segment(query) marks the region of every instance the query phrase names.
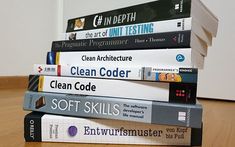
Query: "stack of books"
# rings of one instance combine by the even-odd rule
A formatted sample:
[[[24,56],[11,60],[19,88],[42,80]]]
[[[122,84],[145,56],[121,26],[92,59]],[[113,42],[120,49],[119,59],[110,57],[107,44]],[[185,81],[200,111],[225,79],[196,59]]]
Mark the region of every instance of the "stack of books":
[[[47,56],[47,64],[35,64],[33,74],[29,76],[29,85],[24,100],[24,110],[35,111],[25,116],[25,140],[29,142],[68,142],[91,143],[134,144],[157,145],[202,145],[202,106],[196,101],[197,89],[198,69],[203,69],[204,59],[207,54],[208,46],[212,45],[212,38],[216,36],[218,25],[218,19],[198,0],[159,0],[151,2],[68,20],[66,33],[62,34],[63,39],[59,41],[53,41],[51,50]]]

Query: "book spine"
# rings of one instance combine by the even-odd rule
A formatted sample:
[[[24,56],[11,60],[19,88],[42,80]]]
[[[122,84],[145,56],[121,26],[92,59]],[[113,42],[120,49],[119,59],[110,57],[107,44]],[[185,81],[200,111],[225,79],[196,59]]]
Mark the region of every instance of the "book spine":
[[[119,97],[135,99],[151,100],[178,103],[191,103],[196,104],[196,90],[197,84],[190,83],[170,83],[154,82],[134,81],[116,80],[88,78],[61,77],[55,76],[45,76],[29,75],[29,83],[28,90],[32,91],[47,92],[63,93],[68,94],[76,94],[96,96]]]
[[[202,119],[202,106],[198,104],[194,105],[175,104],[160,102],[149,101],[129,99],[109,97],[88,96],[74,95],[62,94],[38,92],[33,92],[29,91],[25,93],[24,104],[24,110],[35,111],[46,113],[55,114],[74,116],[79,117],[83,117],[100,118],[122,120],[155,124],[172,125],[187,127],[200,128]]]
[[[191,18],[174,19],[172,20],[160,21],[145,23],[141,23],[137,24],[120,26],[116,27],[112,27],[97,29],[81,31],[72,32],[68,33],[63,33],[62,36],[63,40],[77,40],[86,39],[105,38],[117,37],[126,36],[141,35],[146,34],[150,34],[168,32],[191,30],[192,23],[192,18],[190,17]]]
[[[165,20],[181,18],[190,17],[191,5],[191,0],[159,0],[157,1],[151,2],[128,7],[109,11],[95,14],[76,18],[68,20],[66,32],[70,32],[82,30],[88,30],[92,29],[110,27],[123,25],[134,24],[142,23],[147,22],[151,22]]]
[[[151,49],[176,48],[185,48],[190,47],[191,39],[191,31],[180,31],[178,32],[157,33],[151,34],[142,35],[128,36],[119,37],[105,38],[88,39],[76,40],[54,41],[53,40],[51,51],[57,52],[78,51],[96,51],[109,50],[107,51],[114,50],[135,50],[140,49],[138,50]]]
[[[42,141],[41,134],[42,127],[41,124],[41,117],[44,115],[39,113],[35,113],[33,114],[29,114],[25,116],[24,121],[24,135],[25,141],[30,142],[38,142]]]
[[[193,83],[197,83],[197,74],[198,72],[196,68],[165,68],[157,67],[159,68],[147,67],[127,67],[105,66],[98,66],[90,67],[74,65],[55,65],[39,64],[35,64],[33,70],[33,74],[38,75],[62,76],[77,77],[90,77],[97,78],[112,79],[133,80],[148,81],[169,82]]]
[[[198,133],[194,134],[196,131],[201,133],[201,127],[200,129],[181,127],[173,126],[153,125],[141,123],[135,123],[134,126],[132,122],[124,121],[116,121],[104,119],[89,119],[61,116],[45,114],[41,118],[41,122],[42,126],[41,130],[42,142],[59,142],[88,143],[111,144],[133,144],[156,145],[201,145],[201,140],[195,142],[194,139],[201,138],[202,134]],[[198,134],[200,136],[194,136]]]
[[[195,66],[195,62],[194,64],[192,57],[193,53],[193,50],[189,48],[185,49],[171,49],[169,50],[165,49],[153,50],[155,49],[149,50],[137,50],[115,51],[95,51],[85,52],[87,51],[81,52],[49,52],[47,55],[47,64],[68,65],[66,64],[72,65],[76,63],[89,67],[90,66],[96,66],[98,65],[103,66],[107,66],[114,65],[118,67],[122,67],[123,65],[131,67],[132,66],[152,67],[156,67],[156,64],[161,66],[164,67],[174,66],[178,67],[191,68]]]

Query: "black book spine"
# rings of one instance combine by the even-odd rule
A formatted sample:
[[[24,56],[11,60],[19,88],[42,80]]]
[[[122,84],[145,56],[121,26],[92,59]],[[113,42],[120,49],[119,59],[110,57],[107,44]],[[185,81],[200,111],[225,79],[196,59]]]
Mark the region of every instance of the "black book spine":
[[[203,122],[201,125],[201,128],[192,128],[191,133],[191,146],[201,146],[202,144],[203,129]]]
[[[66,32],[70,32],[83,30],[87,30],[101,28],[116,26],[132,24],[147,22],[156,21],[166,20],[171,19],[187,17],[190,17],[191,5],[191,0],[159,0],[157,1],[151,2],[132,6],[104,12],[86,16],[76,18],[68,20],[67,28]]]
[[[195,104],[196,102],[197,86],[197,84],[195,83],[170,83],[169,100],[169,102],[174,103],[180,103]]]
[[[25,116],[24,121],[24,137],[26,142],[40,142],[42,141],[41,132],[42,128],[41,130],[41,118],[43,115],[42,113],[32,112],[34,113],[30,113]]]
[[[135,49],[133,50],[144,49],[153,49],[174,48],[188,48],[190,47],[191,35],[191,31],[179,31],[175,32],[159,33],[144,35],[130,36],[107,38],[87,39],[77,40],[69,41],[71,40],[61,41],[55,41],[52,43],[52,47],[51,51],[56,52],[77,51],[94,51],[123,50],[128,50]]]

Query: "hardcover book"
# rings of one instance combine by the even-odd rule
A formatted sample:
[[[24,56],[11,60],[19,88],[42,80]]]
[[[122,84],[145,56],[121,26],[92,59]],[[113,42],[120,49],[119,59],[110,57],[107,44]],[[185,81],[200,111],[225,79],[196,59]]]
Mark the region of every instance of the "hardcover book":
[[[155,82],[133,81],[118,80],[87,78],[64,77],[52,76],[44,76],[30,75],[29,80],[28,91],[48,92],[59,93],[72,94],[89,95],[96,96],[119,97],[135,99],[140,99],[158,101],[168,102],[187,103],[191,103],[195,104],[196,100],[197,84],[193,83],[169,83]]]
[[[31,113],[26,115],[24,121],[24,137],[27,142],[60,142],[83,143],[91,143],[114,144],[133,144],[156,145],[165,145],[196,146],[200,146],[202,142],[202,128],[199,129],[182,127],[172,126],[154,125],[142,123],[136,123],[125,121],[118,121],[103,119],[89,119],[69,117],[53,115],[36,113]]]
[[[109,97],[87,96],[66,94],[35,92],[29,91],[25,93],[24,104],[24,110],[35,111],[53,114],[67,115],[71,116],[84,117],[112,119],[118,120],[122,120],[155,124],[171,125],[178,126],[198,128],[201,128],[202,114],[202,106],[198,103],[194,105],[189,104],[185,104],[169,103],[153,101],[139,100],[120,98]]]

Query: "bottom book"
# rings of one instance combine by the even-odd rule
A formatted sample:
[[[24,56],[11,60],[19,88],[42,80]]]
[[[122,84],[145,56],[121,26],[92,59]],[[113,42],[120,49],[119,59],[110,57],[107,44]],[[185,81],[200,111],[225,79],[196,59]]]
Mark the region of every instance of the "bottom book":
[[[198,129],[182,127],[172,126],[157,125],[141,123],[136,123],[127,121],[123,121],[102,119],[88,119],[62,116],[45,114],[33,112],[25,116],[24,125],[24,137],[27,142],[62,142],[85,143],[124,144],[134,144],[157,145],[173,145],[196,146],[200,146],[202,142],[202,128]]]

